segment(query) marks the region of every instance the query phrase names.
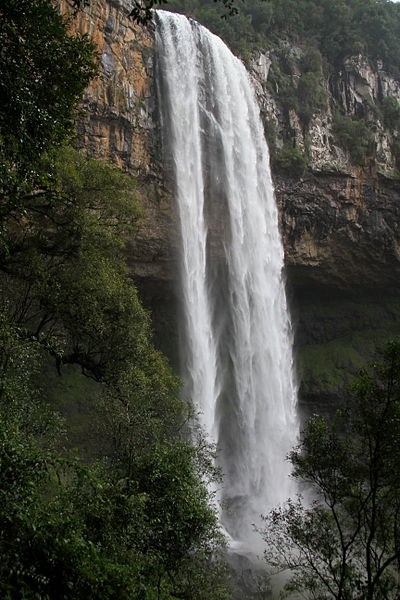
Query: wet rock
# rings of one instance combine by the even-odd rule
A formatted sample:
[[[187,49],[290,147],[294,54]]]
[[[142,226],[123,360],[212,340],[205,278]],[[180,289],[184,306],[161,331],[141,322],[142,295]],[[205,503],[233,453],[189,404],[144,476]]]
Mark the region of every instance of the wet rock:
[[[392,95],[400,99],[400,84],[381,69],[382,65],[373,66],[362,55],[348,59],[343,70],[331,77],[325,88],[332,98],[326,109],[318,111],[311,120],[307,142],[310,154],[309,172],[302,178],[278,175],[274,177],[286,258],[286,272],[295,322],[296,342],[299,352],[312,357],[302,362],[300,375],[303,397],[314,407],[319,398],[338,398],[342,392],[335,378],[325,377],[325,363],[319,373],[311,368],[316,356],[320,357],[339,337],[342,341],[332,363],[343,373],[355,367],[356,359],[350,366],[340,358],[350,348],[358,358],[359,347],[368,345],[368,336],[378,335],[371,321],[386,322],[386,329],[397,332],[400,314],[385,298],[397,298],[400,279],[400,223],[399,182],[391,177],[394,165],[390,136],[379,121],[374,133],[380,157],[377,166],[361,168],[352,165],[347,154],[335,144],[332,134],[332,105],[354,115],[366,101],[373,102],[385,95]],[[137,194],[144,211],[139,233],[128,245],[128,262],[132,276],[138,285],[145,303],[153,312],[154,324],[160,345],[177,365],[177,249],[178,245],[177,218],[171,192],[172,186],[167,159],[162,167],[154,76],[153,33],[134,24],[128,17],[130,3],[126,1],[91,0],[91,4],[72,19],[71,27],[80,33],[89,35],[96,44],[101,60],[101,74],[89,85],[82,102],[83,113],[78,122],[79,143],[91,156],[104,160],[129,173],[137,180]],[[271,61],[270,52],[256,54],[251,64],[251,73],[263,117],[275,124],[278,149],[286,133],[282,112],[268,83]],[[226,224],[223,211],[209,214],[210,228],[209,249],[216,261],[221,257],[220,246]],[[354,298],[363,298],[373,306],[378,319],[352,319]],[[295,111],[290,111],[290,133],[300,148],[305,146],[304,132]],[[71,7],[67,0],[59,0],[61,9],[65,14]],[[365,333],[354,341],[354,331]],[[292,49],[298,58],[299,49]]]

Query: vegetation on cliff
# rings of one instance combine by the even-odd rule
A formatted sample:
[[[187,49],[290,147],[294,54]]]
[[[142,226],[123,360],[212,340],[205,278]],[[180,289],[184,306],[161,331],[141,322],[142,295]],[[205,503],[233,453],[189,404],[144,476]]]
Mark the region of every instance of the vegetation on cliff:
[[[273,167],[297,175],[301,174],[298,168],[299,157],[295,154],[292,161],[286,151],[296,145],[295,129],[300,128],[303,142],[297,151],[306,163],[309,152],[309,130],[315,115],[329,115],[328,100],[333,117],[329,130],[333,143],[346,151],[352,164],[364,165],[379,159],[373,133],[380,129],[390,141],[392,155],[399,170],[399,124],[396,116],[400,109],[399,99],[381,90],[375,100],[358,100],[356,108],[349,115],[334,85],[347,71],[346,60],[363,55],[374,67],[398,79],[400,75],[400,4],[382,0],[250,0],[234,3],[237,12],[227,19],[222,5],[211,0],[169,0],[166,8],[190,15],[223,38],[233,51],[247,60],[258,50],[268,53],[271,60],[266,87],[279,108],[282,121],[278,127],[270,120],[266,133],[270,144]],[[281,144],[274,143],[278,135]]]
[[[132,179],[113,168],[91,160],[66,146],[74,126],[75,106],[91,76],[96,72],[96,59],[88,39],[69,35],[66,24],[47,0],[6,1],[0,8],[0,171],[0,552],[0,595],[7,600],[25,598],[59,599],[186,598],[222,598],[225,592],[221,582],[222,563],[219,554],[222,542],[206,482],[215,476],[209,449],[202,439],[189,443],[184,433],[189,408],[180,400],[179,384],[162,355],[153,347],[149,320],[126,270],[124,252],[126,239],[135,233],[140,218]],[[72,404],[86,411],[83,427],[92,438],[88,444],[79,436],[84,461],[73,450],[74,435],[69,410],[60,413],[63,380],[73,382]]]
[[[355,54],[363,53],[375,60],[382,60],[387,70],[395,74],[400,74],[400,40],[398,34],[400,26],[400,8],[397,4],[384,0],[248,0],[234,3],[238,13],[227,19],[220,19],[224,14],[224,6],[211,0],[168,0],[166,8],[188,14],[194,17],[223,38],[231,47],[233,51],[243,55],[249,50],[260,49],[282,45],[283,41],[302,44],[306,41],[312,47],[319,50],[330,68],[340,67],[344,59]]]

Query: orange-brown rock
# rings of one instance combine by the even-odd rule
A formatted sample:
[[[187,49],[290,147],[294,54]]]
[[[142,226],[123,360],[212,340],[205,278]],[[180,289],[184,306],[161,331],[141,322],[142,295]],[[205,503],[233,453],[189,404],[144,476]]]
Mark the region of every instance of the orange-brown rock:
[[[343,380],[341,368],[347,370],[352,366],[341,356],[351,356],[369,343],[369,339],[400,331],[399,283],[400,279],[400,211],[398,181],[385,177],[383,168],[379,173],[350,167],[345,159],[332,162],[324,140],[328,139],[324,123],[330,120],[322,115],[317,123],[318,135],[313,137],[311,168],[305,177],[276,176],[275,183],[286,257],[288,283],[292,291],[298,343],[309,358],[303,364],[306,396],[338,393],[330,378],[333,370],[337,368],[338,379]],[[87,90],[82,102],[83,111],[78,124],[79,144],[93,156],[107,161],[132,174],[138,182],[138,195],[145,213],[139,234],[129,247],[129,265],[146,305],[153,310],[154,325],[163,349],[171,356],[176,356],[176,296],[174,292],[177,270],[175,257],[178,237],[169,180],[162,163],[153,74],[153,32],[137,26],[129,19],[129,0],[91,0],[90,4],[71,18],[71,26],[75,31],[89,35],[98,48],[100,73]],[[276,111],[263,80],[267,77],[268,64],[260,59],[257,91],[261,105],[273,117]],[[210,216],[210,252],[218,261],[221,232],[226,224],[223,213]],[[322,373],[326,360],[316,375],[315,365],[329,348],[333,353],[333,341],[337,350],[325,382]],[[58,0],[63,13],[72,13],[71,0]],[[351,77],[346,83],[350,93],[353,85]]]
[[[150,148],[153,124],[150,114],[149,104],[152,98],[152,59],[153,37],[149,31],[133,23],[122,6],[103,0],[92,0],[89,5],[78,11],[74,11],[69,0],[59,0],[61,13],[70,15],[70,28],[79,35],[86,35],[94,42],[99,58],[99,76],[94,79],[87,89],[82,102],[83,111],[79,122],[80,144],[90,151],[93,157],[100,158],[134,174],[142,174],[151,170]]]
[[[158,141],[153,72],[154,48],[154,35],[151,29],[136,25],[129,16],[129,3],[122,0],[93,0],[80,11],[74,10],[71,0],[58,0],[62,14],[69,15],[71,30],[81,35],[87,35],[95,44],[99,58],[99,74],[88,87],[83,98],[77,128],[79,136],[78,145],[86,150],[91,156],[105,161],[131,174],[137,180],[137,195],[144,212],[138,236],[132,241],[129,251],[129,260],[132,273],[138,281],[142,278],[159,281],[170,281],[173,270],[170,265],[174,252],[172,213],[172,206],[169,194],[165,192],[162,175],[160,151]]]

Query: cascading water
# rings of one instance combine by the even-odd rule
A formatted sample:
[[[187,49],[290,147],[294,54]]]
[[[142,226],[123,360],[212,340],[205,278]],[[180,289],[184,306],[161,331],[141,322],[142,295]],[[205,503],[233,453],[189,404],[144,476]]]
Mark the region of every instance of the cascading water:
[[[229,50],[221,40],[195,22],[180,15],[157,10],[157,58],[159,97],[164,145],[175,175],[176,197],[181,233],[181,279],[184,311],[183,370],[186,392],[200,412],[200,421],[211,439],[217,446],[218,458],[224,477],[220,498],[229,509],[221,511],[221,523],[234,541],[251,550],[257,544],[252,525],[259,523],[260,515],[286,499],[292,490],[285,456],[296,440],[298,430],[290,326],[282,277],[283,251],[278,228],[278,219],[270,173],[268,150],[253,89],[244,66]]]

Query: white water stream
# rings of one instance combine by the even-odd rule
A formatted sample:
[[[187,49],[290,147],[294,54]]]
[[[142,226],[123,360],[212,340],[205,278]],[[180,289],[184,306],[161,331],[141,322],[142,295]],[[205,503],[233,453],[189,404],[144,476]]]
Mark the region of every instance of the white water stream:
[[[181,234],[181,279],[184,313],[184,329],[182,350],[185,390],[200,412],[200,420],[210,439],[217,445],[218,458],[224,477],[220,498],[230,509],[221,511],[221,522],[235,544],[254,551],[258,541],[251,525],[260,523],[260,515],[286,499],[293,492],[286,455],[297,439],[296,390],[293,366],[291,330],[282,275],[284,257],[270,172],[268,150],[253,89],[246,69],[218,37],[185,16],[157,10],[157,60],[159,95],[165,152],[175,173],[175,187]]]

